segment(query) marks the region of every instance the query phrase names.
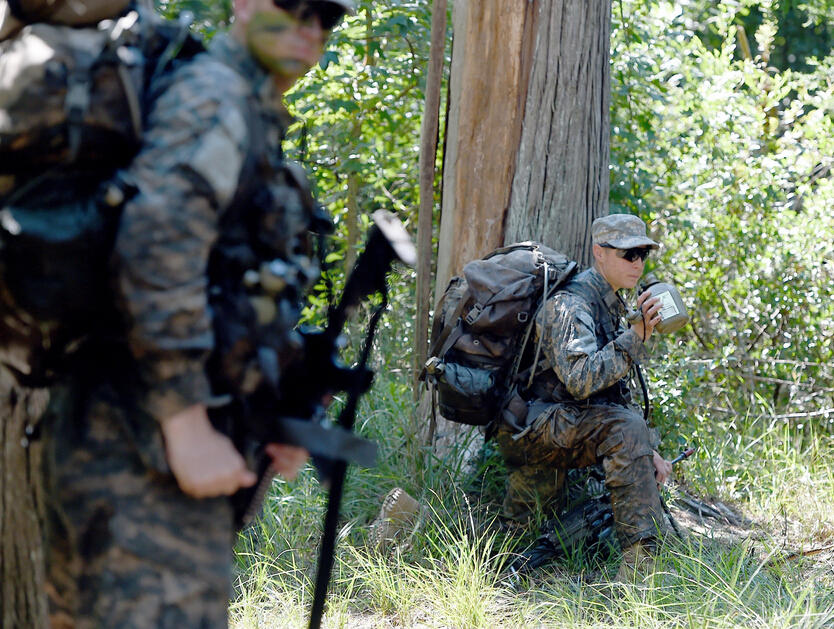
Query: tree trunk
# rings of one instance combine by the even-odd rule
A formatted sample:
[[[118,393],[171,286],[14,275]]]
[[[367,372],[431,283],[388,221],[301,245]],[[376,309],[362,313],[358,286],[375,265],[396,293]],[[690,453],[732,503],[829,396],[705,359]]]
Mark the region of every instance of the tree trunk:
[[[538,3],[521,0],[457,0],[454,4],[453,18],[454,40],[450,81],[449,111],[446,129],[446,152],[444,156],[443,197],[435,293],[435,302],[442,294],[450,278],[460,272],[466,261],[479,257],[504,243],[504,219],[514,174],[526,94],[527,61],[529,57],[531,27],[538,9]]]
[[[504,244],[530,239],[539,240],[586,265],[591,263],[590,227],[593,220],[608,213],[609,179],[609,109],[610,105],[609,60],[611,17],[610,3],[597,0],[553,0],[542,3],[537,25],[521,135],[505,224]]]
[[[434,0],[432,8],[432,21],[430,58],[426,81],[425,104],[422,121],[419,167],[420,200],[419,207],[417,241],[418,260],[417,267],[415,343],[413,370],[413,387],[415,400],[419,398],[420,384],[417,379],[427,359],[429,314],[431,307],[431,288],[432,244],[436,167],[442,80],[446,41],[447,11],[447,0]]]
[[[45,408],[47,397],[44,390],[28,391],[17,387],[10,373],[0,366],[0,587],[2,591],[0,602],[1,629],[27,627],[38,628],[47,626],[47,607],[44,589],[44,556],[42,542],[43,515],[42,448],[39,440],[32,438],[32,422],[38,418]]]
[[[586,264],[590,261],[590,225],[595,218],[608,213],[610,3],[596,0],[456,0],[453,17],[454,34],[444,170],[442,214],[434,302],[439,299],[452,276],[460,273],[464,264],[504,244],[525,240],[538,240]],[[441,420],[438,424],[440,450],[472,434],[469,428]]]

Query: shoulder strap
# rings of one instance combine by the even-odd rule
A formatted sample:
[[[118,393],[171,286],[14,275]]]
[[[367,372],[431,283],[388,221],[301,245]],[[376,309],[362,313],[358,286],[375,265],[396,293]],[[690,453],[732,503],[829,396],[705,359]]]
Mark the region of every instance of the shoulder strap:
[[[237,221],[239,213],[247,210],[250,201],[256,193],[262,182],[258,172],[261,161],[266,152],[265,126],[263,121],[260,117],[254,96],[248,95],[246,101],[244,116],[247,129],[247,149],[238,179],[236,194],[227,207],[226,211],[221,218],[222,221]]]
[[[429,356],[443,356],[454,344],[459,339],[462,334],[462,314],[470,298],[469,290],[467,289],[463,294],[456,307],[449,319],[450,322],[455,322],[454,324],[445,326],[437,338],[430,347],[429,352]]]
[[[571,261],[564,270],[556,279],[552,287],[548,288],[548,275],[546,262],[545,267],[544,283],[542,299],[537,304],[524,335],[520,348],[515,358],[510,374],[510,383],[519,376],[521,363],[529,338],[535,326],[535,322],[539,314],[544,307],[548,299],[554,296],[575,273],[578,269],[578,265],[575,261]],[[541,335],[537,344],[534,360],[529,368],[528,387],[530,386],[535,375],[547,369],[550,361],[544,361],[539,365],[539,358],[542,341]]]
[[[608,342],[614,341],[616,331],[612,322],[611,308],[616,308],[619,304],[619,298],[616,293],[613,293],[613,299],[610,295],[605,299],[601,301],[597,299],[597,308],[600,315],[600,320]]]
[[[175,22],[163,22],[158,28],[162,30],[167,30],[166,37],[169,41],[157,59],[151,77],[151,82],[163,74],[175,59],[188,59],[206,50],[201,40],[194,36],[191,31],[194,15],[187,11],[182,13]],[[153,15],[145,19],[152,19]]]

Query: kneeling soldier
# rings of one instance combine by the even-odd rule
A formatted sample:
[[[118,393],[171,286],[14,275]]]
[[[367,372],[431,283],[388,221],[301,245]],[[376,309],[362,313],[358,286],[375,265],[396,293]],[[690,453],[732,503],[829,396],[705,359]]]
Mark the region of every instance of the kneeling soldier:
[[[657,486],[668,478],[672,466],[652,448],[650,432],[642,415],[633,407],[627,380],[632,367],[648,358],[645,344],[660,321],[660,303],[646,291],[637,298],[643,319],[626,327],[622,321],[627,309],[618,291],[635,287],[643,272],[645,259],[659,244],[647,237],[645,224],[634,215],[616,214],[597,219],[592,227],[594,265],[571,280],[545,303],[536,320],[535,332],[546,368],[535,377],[530,390],[533,398],[517,405],[515,427],[503,422],[496,437],[510,474],[504,505],[505,516],[524,520],[537,504],[557,511],[567,470],[601,463],[610,493],[616,528],[624,553],[621,577],[650,557],[666,526]]]

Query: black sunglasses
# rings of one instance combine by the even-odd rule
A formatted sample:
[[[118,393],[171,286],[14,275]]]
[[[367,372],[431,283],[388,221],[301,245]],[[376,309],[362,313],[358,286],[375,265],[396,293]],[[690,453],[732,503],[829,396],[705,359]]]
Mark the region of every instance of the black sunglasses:
[[[624,259],[629,262],[633,262],[639,258],[641,261],[645,261],[651,251],[648,247],[637,247],[626,249],[620,249],[607,244],[601,245],[606,248],[614,249],[619,257]]]
[[[345,15],[345,10],[343,6],[337,3],[320,0],[273,0],[274,6],[289,13],[297,20],[302,23],[308,23],[314,18],[318,18],[320,24],[323,30],[330,31],[338,25]]]

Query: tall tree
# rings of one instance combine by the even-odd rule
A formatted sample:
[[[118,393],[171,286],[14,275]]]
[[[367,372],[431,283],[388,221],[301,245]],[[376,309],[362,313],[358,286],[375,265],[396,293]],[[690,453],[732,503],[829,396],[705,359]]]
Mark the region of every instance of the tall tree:
[[[418,261],[416,283],[416,319],[414,345],[414,388],[415,400],[419,395],[419,385],[416,378],[427,358],[428,346],[428,324],[431,301],[432,238],[434,221],[436,165],[443,70],[446,46],[447,0],[434,0],[432,6],[431,44],[425,91],[425,105],[422,118],[419,166],[419,206],[417,240]]]
[[[459,273],[465,263],[499,246],[526,239],[541,241],[587,264],[590,260],[590,225],[595,217],[607,214],[609,182],[609,57],[611,13],[610,2],[581,0],[457,0],[453,14],[454,40],[444,163],[442,213],[434,300],[439,298],[452,275]],[[439,425],[440,435],[457,434],[458,426]]]

